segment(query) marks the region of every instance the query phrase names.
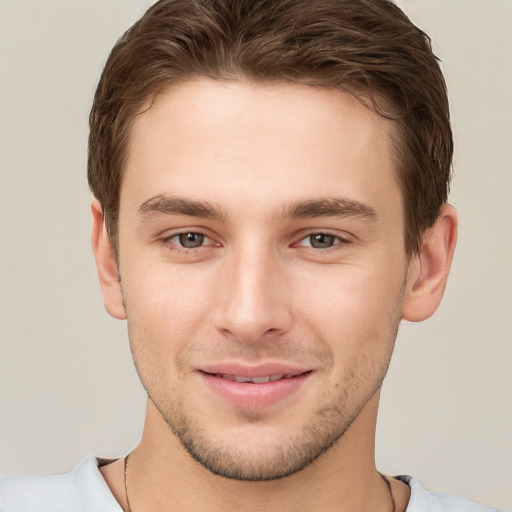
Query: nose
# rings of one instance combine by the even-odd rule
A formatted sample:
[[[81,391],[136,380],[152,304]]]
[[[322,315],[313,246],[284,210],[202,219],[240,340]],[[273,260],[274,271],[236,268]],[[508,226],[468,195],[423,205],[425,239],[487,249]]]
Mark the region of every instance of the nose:
[[[255,342],[269,335],[278,336],[289,331],[292,321],[289,291],[286,285],[286,271],[269,250],[262,249],[257,251],[246,250],[226,259],[224,263],[219,281],[217,285],[218,295],[214,317],[215,327],[224,334],[233,337],[242,342],[250,343]]]

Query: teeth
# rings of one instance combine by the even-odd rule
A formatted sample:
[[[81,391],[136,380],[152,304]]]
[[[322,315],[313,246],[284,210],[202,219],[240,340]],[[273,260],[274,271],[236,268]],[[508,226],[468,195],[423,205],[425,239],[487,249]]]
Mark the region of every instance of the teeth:
[[[224,374],[216,374],[216,377],[220,377],[228,380],[235,381],[235,376]]]
[[[270,381],[270,377],[268,376],[264,377],[260,377],[250,378],[251,382],[256,383],[265,383]]]
[[[248,377],[235,376],[234,379],[235,381],[240,383],[251,382],[251,379]]]
[[[292,374],[278,374],[260,377],[254,377],[254,378],[242,376],[237,376],[226,374],[217,374],[214,376],[218,377],[223,378],[227,380],[234,381],[241,383],[245,383],[249,382],[254,383],[265,383],[272,382],[283,379],[289,379],[295,376]]]

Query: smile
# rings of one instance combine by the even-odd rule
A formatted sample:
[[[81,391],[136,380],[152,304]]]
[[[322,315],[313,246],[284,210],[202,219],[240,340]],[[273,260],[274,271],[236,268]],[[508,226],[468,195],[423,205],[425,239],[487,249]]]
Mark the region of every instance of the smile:
[[[277,374],[265,376],[257,377],[252,377],[233,375],[216,373],[214,377],[226,379],[230,381],[234,381],[240,383],[263,383],[274,382],[280,380],[286,379],[290,379],[296,376],[295,374]]]
[[[225,371],[210,371],[200,370],[198,374],[208,390],[222,403],[241,409],[250,409],[254,410],[271,407],[299,392],[314,373],[312,370],[303,370],[286,368],[287,373],[277,370],[277,368],[264,370],[260,369],[246,369],[241,368],[223,369]]]

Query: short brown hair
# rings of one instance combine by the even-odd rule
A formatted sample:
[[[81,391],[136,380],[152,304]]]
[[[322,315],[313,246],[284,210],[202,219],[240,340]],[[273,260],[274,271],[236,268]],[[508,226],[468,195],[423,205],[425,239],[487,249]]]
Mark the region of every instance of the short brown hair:
[[[88,175],[90,188],[103,207],[105,221],[115,252],[117,248],[120,191],[127,154],[131,122],[149,100],[171,85],[200,76],[220,80],[243,80],[257,82],[290,82],[347,91],[365,101],[381,115],[395,121],[394,141],[399,179],[403,195],[406,251],[409,255],[420,250],[423,232],[435,222],[440,208],[447,200],[453,147],[445,82],[427,35],[415,26],[399,8],[388,0],[160,0],[118,40],[110,55],[97,88],[90,116]]]

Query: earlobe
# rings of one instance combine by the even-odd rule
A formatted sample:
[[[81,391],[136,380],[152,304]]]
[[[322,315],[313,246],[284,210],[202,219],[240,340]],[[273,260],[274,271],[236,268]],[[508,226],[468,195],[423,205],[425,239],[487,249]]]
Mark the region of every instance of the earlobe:
[[[93,198],[91,205],[92,220],[91,241],[97,268],[100,286],[103,295],[105,308],[110,315],[118,319],[126,319],[126,314],[118,274],[118,269],[111,242],[104,224],[103,213],[101,205],[97,199]]]
[[[427,319],[435,312],[441,301],[446,284],[455,248],[457,235],[457,214],[453,207],[444,205],[435,224],[425,232],[421,251],[411,258],[402,310],[402,318],[411,321],[421,321]]]

